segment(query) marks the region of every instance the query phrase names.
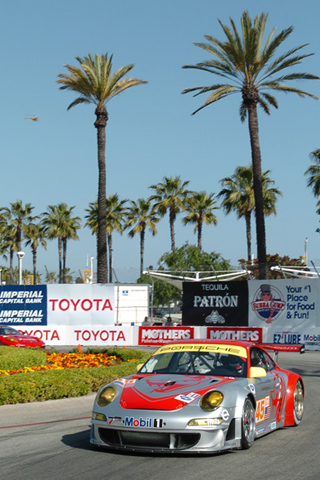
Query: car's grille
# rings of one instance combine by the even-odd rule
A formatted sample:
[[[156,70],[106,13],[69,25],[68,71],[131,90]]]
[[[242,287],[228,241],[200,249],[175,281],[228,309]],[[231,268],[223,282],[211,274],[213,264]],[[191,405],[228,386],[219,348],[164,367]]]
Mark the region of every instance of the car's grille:
[[[103,428],[99,428],[99,434],[104,443],[110,446],[117,447],[139,448],[143,449],[178,450],[188,449],[197,444],[200,439],[200,433],[177,433],[173,434],[162,432],[141,432],[125,431]]]

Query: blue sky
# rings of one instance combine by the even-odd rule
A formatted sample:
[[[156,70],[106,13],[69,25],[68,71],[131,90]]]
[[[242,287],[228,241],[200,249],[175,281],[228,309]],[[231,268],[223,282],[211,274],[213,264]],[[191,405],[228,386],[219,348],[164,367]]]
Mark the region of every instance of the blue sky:
[[[106,131],[107,194],[118,193],[120,199],[146,198],[151,194],[150,185],[161,182],[164,176],[180,176],[183,181],[190,180],[189,189],[217,194],[221,188],[220,179],[233,174],[236,167],[250,163],[249,127],[239,119],[240,96],[233,96],[203,110],[194,116],[190,115],[206,98],[180,94],[184,88],[213,83],[216,79],[208,73],[181,69],[182,65],[197,63],[207,58],[206,53],[192,44],[204,40],[202,35],[207,34],[225,40],[217,19],[227,24],[231,16],[238,25],[242,12],[247,9],[252,17],[261,12],[269,13],[267,33],[277,26],[277,33],[293,24],[294,30],[284,44],[282,51],[307,43],[303,53],[315,53],[303,62],[301,70],[320,76],[320,38],[318,24],[320,5],[319,0],[267,0],[238,1],[190,0],[57,0],[53,1],[33,0],[0,0],[1,27],[0,36],[2,67],[2,104],[0,120],[0,150],[1,172],[0,207],[19,200],[33,205],[35,215],[45,211],[47,206],[63,202],[76,207],[74,212],[83,219],[88,204],[96,199],[98,176],[94,105],[80,105],[67,112],[67,107],[75,97],[71,92],[60,91],[56,83],[58,73],[67,73],[64,64],[77,64],[75,57],[98,53],[113,54],[113,68],[135,63],[132,75],[149,83],[128,90],[108,104],[109,120]],[[259,121],[263,171],[271,170],[270,176],[283,194],[277,204],[277,215],[266,219],[268,253],[298,257],[304,254],[305,241],[308,237],[308,258],[320,266],[320,235],[315,232],[320,218],[316,213],[316,200],[306,185],[305,171],[311,165],[309,153],[320,147],[319,123],[320,102],[308,98],[302,99],[295,95],[277,94],[279,107],[268,116],[259,110]],[[246,257],[245,223],[233,214],[226,216],[222,210],[217,210],[218,226],[205,227],[203,233],[203,249],[209,252],[216,251],[237,266],[238,259]],[[137,279],[139,268],[139,239],[114,234],[114,266],[120,281],[131,281]],[[88,228],[81,228],[80,241],[68,243],[67,266],[76,273],[86,267],[87,257],[96,254],[96,243]],[[160,255],[170,250],[169,224],[167,215],[159,222],[158,235],[146,234],[145,265],[157,266]],[[45,265],[51,271],[58,271],[57,243],[51,240],[46,251],[40,248],[38,255],[38,270],[44,274]],[[182,227],[180,215],[176,223],[176,246],[197,241],[192,226]],[[320,81],[301,82],[298,86],[320,97]],[[25,247],[24,268],[32,268],[31,247]],[[39,117],[38,123],[24,118],[34,115]],[[257,252],[254,235],[253,251]]]

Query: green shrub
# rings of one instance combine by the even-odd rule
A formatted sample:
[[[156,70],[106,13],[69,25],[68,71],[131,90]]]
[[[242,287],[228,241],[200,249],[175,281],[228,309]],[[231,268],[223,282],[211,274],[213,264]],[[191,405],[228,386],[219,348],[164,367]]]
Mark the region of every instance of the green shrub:
[[[124,349],[114,349],[125,353],[124,357],[139,358],[138,360],[132,361],[109,367],[99,367],[75,369],[55,370],[41,371],[37,372],[21,373],[0,378],[0,405],[20,403],[26,403],[36,401],[44,401],[50,399],[58,399],[86,395],[92,392],[98,391],[100,387],[118,378],[130,375],[136,372],[137,365],[145,362],[151,354],[134,350]]]
[[[0,370],[17,370],[26,367],[39,366],[47,364],[46,355],[44,351],[36,348],[20,348],[9,346],[0,346]]]
[[[117,347],[109,348],[100,348],[94,347],[96,348],[89,348],[85,351],[88,353],[95,354],[105,353],[109,355],[110,356],[114,356],[119,357],[125,362],[129,360],[137,359],[138,360],[144,359],[145,362],[145,352],[137,350]],[[148,353],[148,357],[147,358],[151,355]]]

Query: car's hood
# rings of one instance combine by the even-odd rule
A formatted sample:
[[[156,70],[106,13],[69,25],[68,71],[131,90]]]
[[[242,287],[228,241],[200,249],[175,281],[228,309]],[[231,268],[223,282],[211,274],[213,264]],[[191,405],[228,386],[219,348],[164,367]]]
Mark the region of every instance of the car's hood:
[[[181,408],[191,403],[202,395],[207,391],[212,390],[224,384],[236,380],[233,378],[225,378],[200,375],[163,375],[159,374],[155,375],[138,375],[140,374],[125,379],[121,379],[113,382],[122,389],[120,404],[122,408],[142,409],[175,410]]]

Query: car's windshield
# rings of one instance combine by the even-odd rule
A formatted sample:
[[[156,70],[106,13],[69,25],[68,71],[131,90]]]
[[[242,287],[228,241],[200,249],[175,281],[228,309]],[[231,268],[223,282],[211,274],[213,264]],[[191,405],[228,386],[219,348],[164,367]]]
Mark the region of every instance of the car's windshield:
[[[198,351],[182,351],[178,352],[172,352],[160,353],[151,357],[144,365],[138,373],[169,374],[181,374],[204,375],[239,377],[246,377],[247,373],[247,363],[245,359],[236,355],[232,355],[225,353]]]
[[[18,335],[21,333],[19,332],[13,328],[9,327],[0,327],[0,335]]]

